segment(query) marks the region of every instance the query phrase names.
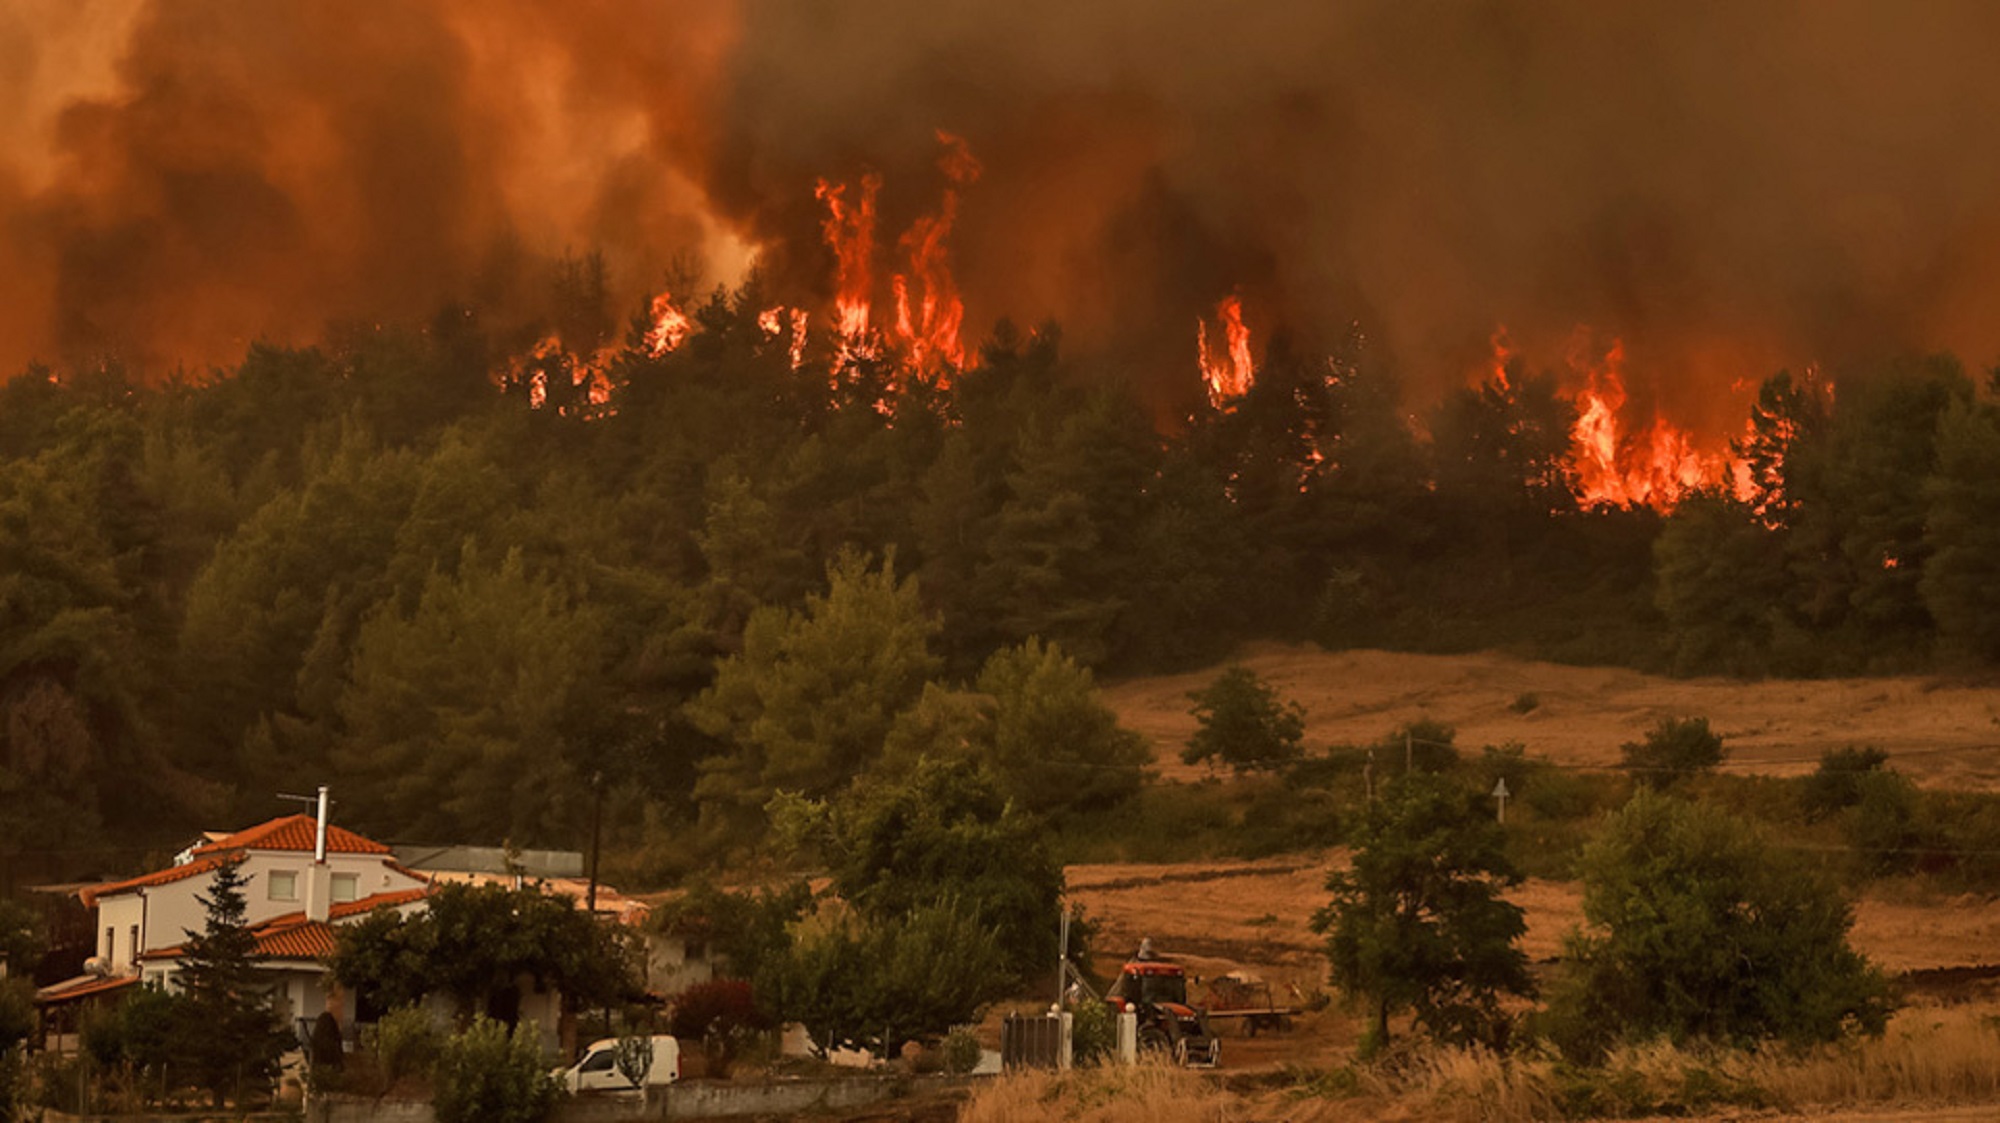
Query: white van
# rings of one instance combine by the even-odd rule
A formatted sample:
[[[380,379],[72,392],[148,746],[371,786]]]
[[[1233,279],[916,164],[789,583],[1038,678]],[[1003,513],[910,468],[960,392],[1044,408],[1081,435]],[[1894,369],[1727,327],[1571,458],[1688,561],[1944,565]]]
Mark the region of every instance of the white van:
[[[556,1070],[552,1075],[569,1093],[630,1090],[633,1086],[616,1067],[617,1038],[608,1038],[593,1042],[574,1066]],[[650,1038],[652,1050],[652,1063],[645,1082],[648,1087],[664,1086],[679,1079],[678,1041],[671,1035],[655,1035]]]

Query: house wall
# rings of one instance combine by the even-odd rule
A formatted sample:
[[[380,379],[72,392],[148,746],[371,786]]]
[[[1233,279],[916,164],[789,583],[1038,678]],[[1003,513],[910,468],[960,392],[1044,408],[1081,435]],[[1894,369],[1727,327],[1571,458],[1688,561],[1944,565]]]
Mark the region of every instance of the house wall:
[[[129,946],[129,925],[139,922],[144,950],[156,950],[184,943],[190,933],[203,930],[207,913],[199,898],[209,893],[213,874],[205,874],[103,898],[99,901],[96,934],[99,955],[108,955],[114,971],[130,970],[134,961]],[[288,913],[305,911],[308,873],[312,864],[310,851],[251,851],[238,867],[245,879],[245,920],[252,925]],[[356,874],[356,895],[361,898],[381,892],[423,887],[424,882],[388,867],[384,855],[354,854],[328,854],[329,874]],[[273,898],[270,874],[275,871],[293,872],[295,892],[288,898]],[[115,928],[116,954],[108,954],[104,946],[106,927]]]
[[[711,981],[716,977],[716,968],[705,943],[691,948],[685,937],[649,932],[644,935],[646,951],[646,987],[651,992],[669,998],[679,995],[694,985]]]
[[[124,973],[131,969],[135,953],[129,936],[134,924],[142,925],[141,932],[143,941],[145,904],[144,898],[137,893],[103,901],[96,915],[96,955],[106,961],[113,973]]]

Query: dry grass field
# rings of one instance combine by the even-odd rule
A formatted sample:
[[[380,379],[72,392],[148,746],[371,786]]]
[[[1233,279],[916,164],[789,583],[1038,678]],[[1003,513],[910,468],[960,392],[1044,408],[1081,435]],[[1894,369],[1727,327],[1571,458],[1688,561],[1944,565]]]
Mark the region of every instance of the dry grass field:
[[[1572,764],[1615,765],[1621,744],[1639,739],[1663,717],[1704,716],[1727,741],[1730,770],[1785,775],[1808,773],[1826,749],[1869,744],[1890,752],[1892,766],[1923,784],[1967,790],[2000,790],[2000,683],[1909,677],[1753,682],[1719,679],[1671,679],[1617,668],[1571,667],[1489,654],[1443,656],[1367,651],[1327,652],[1315,647],[1266,643],[1247,646],[1237,659],[1305,709],[1307,746],[1375,741],[1412,719],[1433,719],[1456,726],[1461,747],[1520,742],[1534,755]],[[1202,773],[1179,762],[1178,751],[1195,726],[1186,695],[1212,682],[1220,667],[1107,684],[1105,696],[1125,724],[1154,740],[1163,779],[1188,779]],[[1537,704],[1526,713],[1515,712],[1517,702],[1530,694]]]
[[[1893,766],[1927,787],[2000,791],[2000,683],[1894,678],[1755,683],[1658,678],[1624,670],[1557,666],[1493,655],[1429,656],[1263,644],[1245,649],[1239,660],[1305,708],[1308,747],[1376,740],[1411,719],[1432,719],[1455,725],[1461,748],[1521,741],[1531,755],[1571,764],[1612,766],[1622,743],[1638,739],[1663,716],[1704,715],[1727,740],[1729,770],[1784,775],[1809,772],[1823,750],[1868,744],[1888,750]],[[1323,988],[1323,961],[1309,919],[1325,901],[1325,875],[1346,856],[1331,851],[1246,861],[1075,865],[1068,870],[1072,895],[1100,925],[1100,967],[1109,970],[1144,937],[1203,977],[1243,968],[1269,979],[1283,1000],[1306,1001]],[[1890,882],[1859,900],[1853,942],[1886,970],[1909,975],[1911,1002],[1889,1046],[1960,1017],[1980,1035],[2000,1005],[2000,900],[1986,895],[1943,896]],[[1730,1114],[1726,1118],[1890,1120],[2000,1118],[2000,1106],[1970,1086],[1927,1093],[1924,1074],[1878,1094],[1842,1072],[1757,1078],[1786,1087],[1789,1104],[1851,1101],[1851,1108]],[[1190,1111],[1141,1112],[1154,1123],[1180,1118],[1229,1119],[1435,1118],[1426,1095],[1395,1094],[1334,1101],[1327,1114],[1305,1104],[1279,1106],[1172,1086],[1170,1078],[1142,1080],[1112,1097],[1177,1104]],[[1185,695],[1212,680],[1219,667],[1193,673],[1111,683],[1105,695],[1124,723],[1151,738],[1162,783],[1194,782],[1207,773],[1179,763],[1178,750],[1195,725]],[[1340,1065],[1351,1057],[1359,1026],[1337,1003],[1281,1035],[1227,1041],[1224,1064],[1234,1072]],[[1525,950],[1538,962],[1558,955],[1563,934],[1581,919],[1577,885],[1531,879],[1513,895],[1529,919]],[[1023,1118],[991,1098],[968,1119]],[[1023,1087],[1000,1098],[1029,1103],[1050,1091]],[[1848,1058],[1840,1064],[1894,1068],[1906,1061]],[[1465,1093],[1451,1082],[1484,1077],[1439,1075],[1448,1098]],[[1822,1080],[1829,1095],[1783,1082]],[[1446,1117],[1485,1118],[1475,1105]],[[1073,1118],[1139,1118],[1086,1112]]]

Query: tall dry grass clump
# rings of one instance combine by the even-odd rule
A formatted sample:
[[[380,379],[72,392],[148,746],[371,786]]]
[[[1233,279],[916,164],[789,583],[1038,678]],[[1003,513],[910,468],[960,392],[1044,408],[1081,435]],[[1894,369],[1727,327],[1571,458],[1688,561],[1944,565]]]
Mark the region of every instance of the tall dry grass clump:
[[[1387,1100],[1413,1099],[1422,1100],[1427,1117],[1459,1123],[1531,1123],[1564,1118],[1549,1061],[1530,1057],[1506,1057],[1483,1048],[1432,1047],[1413,1050],[1396,1065],[1364,1070],[1357,1089],[1369,1097]]]
[[[1896,1015],[1884,1037],[1823,1048],[1801,1056],[1768,1055],[1751,1058],[1743,1066],[1743,1075],[1789,1105],[1804,1106],[1843,1103],[1913,1103],[1984,1102],[2000,1098],[2000,1021],[1992,1013],[1934,1008],[1909,1008]]]
[[[960,1123],[1040,1123],[1059,1120],[1068,1123],[1237,1123],[1255,1118],[1246,1103],[1199,1075],[1164,1063],[1145,1063],[1132,1066],[1106,1066],[1078,1069],[1065,1073],[1031,1070],[1004,1075],[975,1093],[961,1114]]]

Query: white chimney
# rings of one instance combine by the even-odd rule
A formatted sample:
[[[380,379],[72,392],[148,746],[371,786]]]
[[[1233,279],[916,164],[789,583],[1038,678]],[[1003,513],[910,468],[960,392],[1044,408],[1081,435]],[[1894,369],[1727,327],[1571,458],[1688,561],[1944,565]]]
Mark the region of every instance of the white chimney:
[[[313,863],[307,871],[305,891],[305,913],[308,921],[326,921],[330,916],[331,872],[326,861],[327,814],[329,802],[327,786],[321,784],[318,788],[316,803],[317,813]]]
[[[329,791],[327,785],[320,785],[317,790],[317,809],[314,860],[316,864],[323,864],[326,859],[326,842],[328,821]]]

